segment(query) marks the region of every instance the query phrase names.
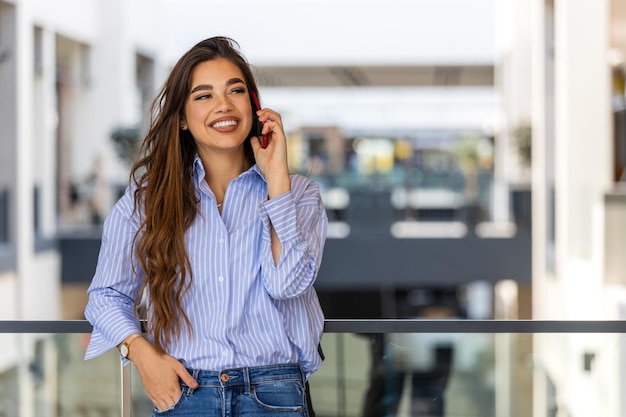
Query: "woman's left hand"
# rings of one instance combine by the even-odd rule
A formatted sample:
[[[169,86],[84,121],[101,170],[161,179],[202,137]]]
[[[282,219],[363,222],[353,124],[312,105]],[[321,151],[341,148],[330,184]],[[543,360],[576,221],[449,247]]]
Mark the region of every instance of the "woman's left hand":
[[[260,122],[263,124],[262,135],[268,135],[268,144],[266,148],[262,148],[260,138],[256,137],[251,138],[251,143],[255,158],[257,164],[265,176],[268,186],[268,197],[272,198],[290,190],[290,184],[288,163],[286,138],[280,114],[268,108],[264,108],[257,112]]]

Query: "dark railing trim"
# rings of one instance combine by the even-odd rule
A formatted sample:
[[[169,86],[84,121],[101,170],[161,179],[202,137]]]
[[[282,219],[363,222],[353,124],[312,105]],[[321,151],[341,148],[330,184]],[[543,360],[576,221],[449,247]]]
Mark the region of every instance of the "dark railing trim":
[[[325,332],[332,333],[626,333],[626,321],[617,320],[595,321],[543,320],[441,320],[407,319],[390,320],[386,319],[374,320],[338,320],[328,319],[325,323]]]
[[[85,320],[70,320],[48,321],[0,321],[0,334],[5,333],[81,333],[89,333],[93,330],[91,324]]]
[[[324,333],[626,333],[626,321],[616,320],[593,321],[547,320],[435,320],[411,319],[326,319],[324,329]],[[61,320],[59,321],[0,321],[0,333],[90,333],[93,327],[85,320]]]

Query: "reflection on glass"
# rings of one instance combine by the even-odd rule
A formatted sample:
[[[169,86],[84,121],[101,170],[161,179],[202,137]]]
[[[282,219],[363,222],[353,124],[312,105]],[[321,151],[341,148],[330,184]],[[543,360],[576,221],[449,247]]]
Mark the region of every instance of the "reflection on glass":
[[[53,335],[35,334],[1,334],[0,339],[3,343],[2,355],[0,355],[0,417],[34,416],[39,417],[78,417],[94,415],[103,416],[119,416],[121,407],[121,368],[119,355],[113,350],[92,361],[84,361],[84,354],[90,334],[57,334]]]
[[[408,417],[434,417],[445,416],[488,417],[497,415],[496,367],[514,369],[515,377],[520,382],[519,390],[513,393],[518,401],[530,401],[530,386],[525,383],[530,377],[530,368],[502,363],[503,358],[510,358],[515,351],[521,358],[529,354],[531,335],[451,334],[398,333],[394,334],[324,334],[323,343],[326,359],[322,368],[310,378],[314,406],[317,416]],[[501,338],[512,342],[505,345],[510,355],[500,354],[500,361],[496,361],[496,352],[502,347]]]

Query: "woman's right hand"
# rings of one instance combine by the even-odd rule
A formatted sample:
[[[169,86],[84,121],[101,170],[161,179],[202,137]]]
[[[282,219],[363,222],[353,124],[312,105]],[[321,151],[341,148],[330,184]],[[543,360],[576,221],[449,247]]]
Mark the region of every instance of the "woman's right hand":
[[[198,384],[188,371],[178,360],[163,352],[159,352],[153,345],[143,338],[139,338],[134,344],[128,358],[132,361],[139,373],[145,392],[156,408],[161,411],[171,407],[179,400],[181,393],[180,380],[193,389],[197,388]]]

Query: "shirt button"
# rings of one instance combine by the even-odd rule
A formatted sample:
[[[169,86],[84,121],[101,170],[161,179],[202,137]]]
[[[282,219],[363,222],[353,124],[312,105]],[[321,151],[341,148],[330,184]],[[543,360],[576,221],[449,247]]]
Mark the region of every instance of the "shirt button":
[[[224,373],[222,374],[221,374],[220,378],[222,382],[227,382],[229,381],[229,377],[228,374]]]
[[[224,243],[224,239],[222,238],[220,238],[219,241],[220,244],[223,244]]]
[[[227,351],[223,351],[222,354],[223,357],[226,357],[227,355]]]
[[[224,277],[223,276],[219,276],[218,279],[219,282],[223,282],[224,281]]]
[[[223,322],[224,320],[224,318],[223,317],[219,317],[219,322]]]

